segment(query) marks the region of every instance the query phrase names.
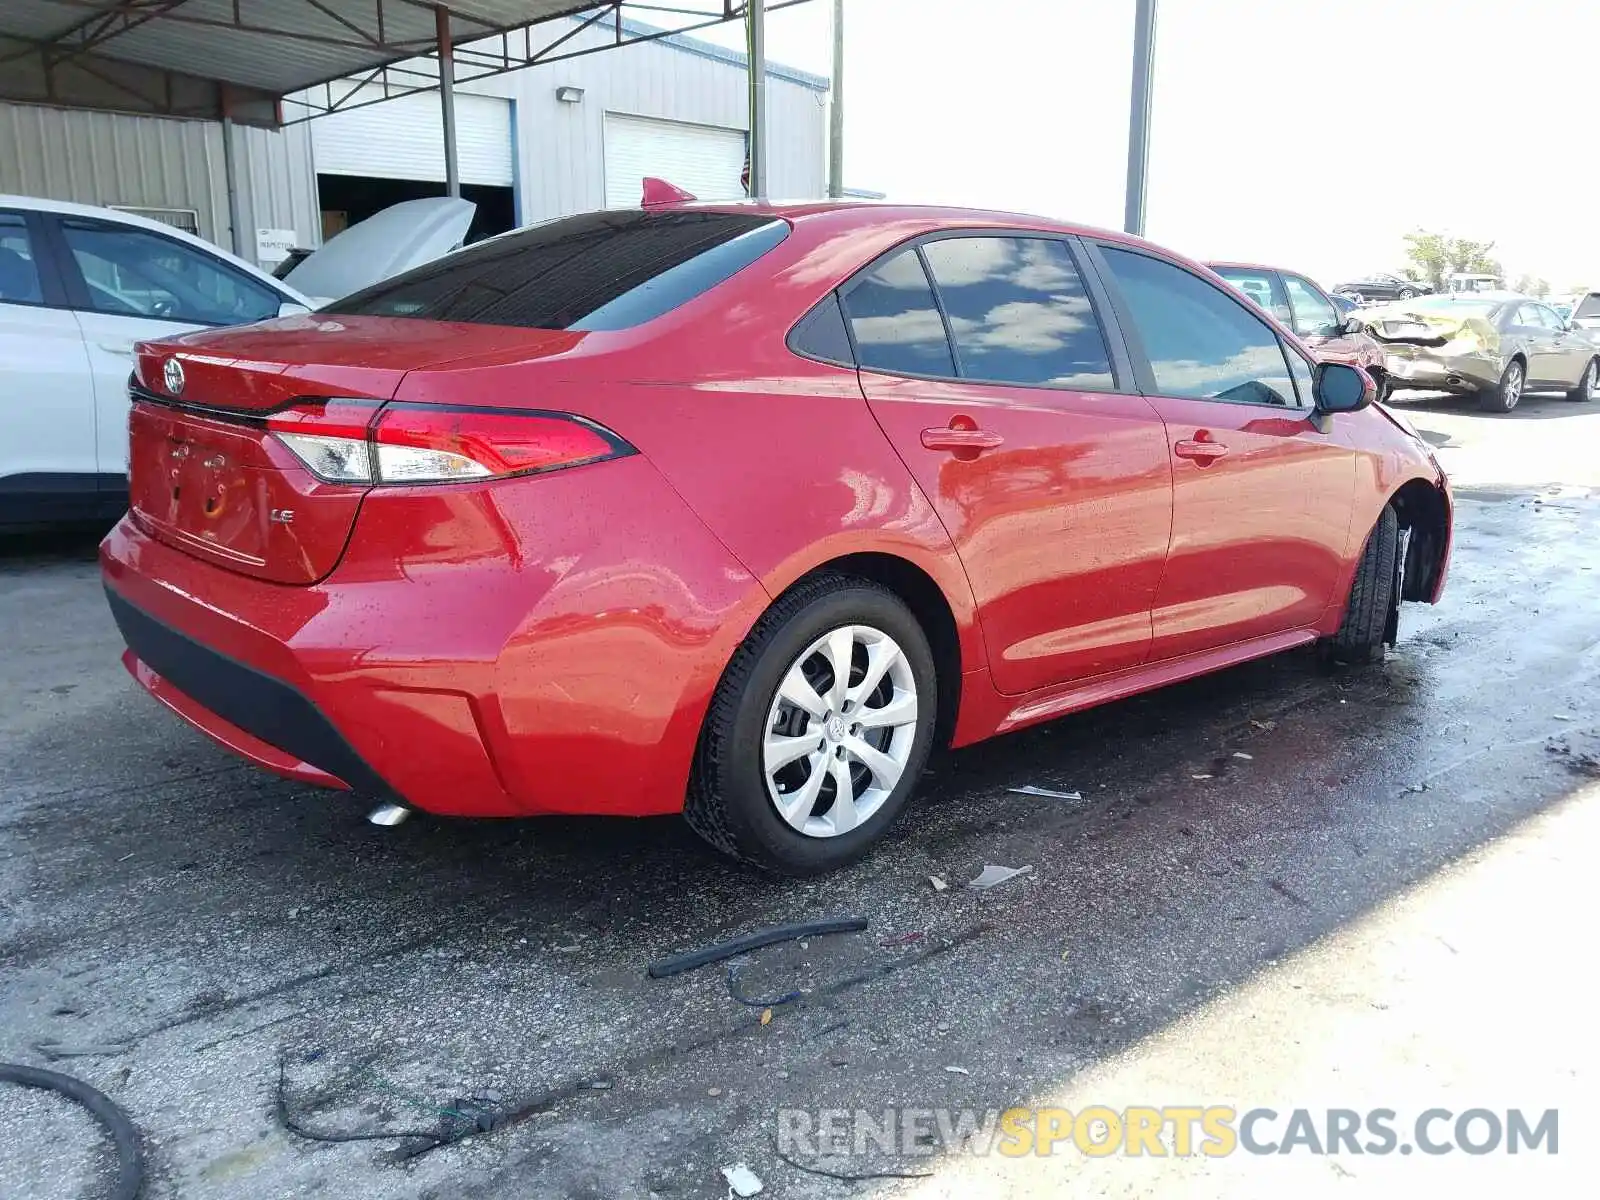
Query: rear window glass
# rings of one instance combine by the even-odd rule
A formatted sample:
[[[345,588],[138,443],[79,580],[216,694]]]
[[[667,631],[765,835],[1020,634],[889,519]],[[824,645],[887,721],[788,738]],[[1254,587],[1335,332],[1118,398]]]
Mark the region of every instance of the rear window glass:
[[[1600,293],[1591,293],[1579,302],[1572,315],[1579,317],[1591,317],[1600,316]]]
[[[610,211],[565,218],[497,237],[357,292],[320,310],[337,315],[394,317],[559,330],[614,330],[638,325],[688,302],[754,261],[787,237],[788,224],[764,215],[710,212],[636,212]]]

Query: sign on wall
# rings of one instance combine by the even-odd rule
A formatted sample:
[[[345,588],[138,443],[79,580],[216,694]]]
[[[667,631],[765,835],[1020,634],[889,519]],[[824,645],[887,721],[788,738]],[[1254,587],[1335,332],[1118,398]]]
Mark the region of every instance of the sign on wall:
[[[283,261],[297,247],[298,239],[295,229],[256,229],[256,259],[258,264],[264,267],[271,267]]]

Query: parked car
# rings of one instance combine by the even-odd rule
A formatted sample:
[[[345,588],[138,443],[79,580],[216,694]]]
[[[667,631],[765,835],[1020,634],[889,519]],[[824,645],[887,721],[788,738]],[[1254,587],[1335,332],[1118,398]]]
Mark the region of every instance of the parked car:
[[[1571,311],[1568,319],[1572,326],[1583,331],[1593,338],[1600,339],[1600,291],[1592,291],[1585,294],[1573,297]]]
[[[1343,363],[1319,363],[1302,343],[1196,264],[1142,241],[1039,219],[965,210],[823,203],[657,206],[568,217],[494,238],[303,316],[141,346],[132,415],[132,509],[102,544],[103,574],[132,675],[175,713],[233,751],[289,778],[378,797],[380,824],[416,808],[459,815],[680,813],[720,850],[775,870],[807,874],[850,862],[878,840],[908,801],[934,743],[963,744],[1290,647],[1320,643],[1335,657],[1366,662],[1393,638],[1399,599],[1436,601],[1444,582],[1451,528],[1450,489],[1429,447],[1377,405],[1370,378]]]
[[[1504,282],[1499,276],[1490,274],[1453,273],[1446,278],[1446,292],[1453,294],[1458,293],[1497,293],[1505,290]]]
[[[1359,318],[1346,316],[1332,298],[1308,277],[1273,267],[1239,263],[1209,263],[1212,270],[1250,297],[1257,305],[1294,330],[1320,360],[1344,362],[1365,369],[1378,386],[1378,399],[1388,398],[1388,382],[1385,375],[1385,355]],[[1346,300],[1351,310],[1357,307]]]
[[[1363,304],[1408,299],[1431,292],[1431,288],[1425,283],[1386,273],[1376,273],[1364,278],[1337,284],[1331,289],[1334,293],[1348,296]]]
[[[247,323],[300,311],[436,257],[462,241],[476,206],[447,198],[405,202],[345,231],[279,280],[208,242],[162,223],[109,209],[19,196],[0,195],[0,527],[115,517],[127,508],[128,386],[134,342],[197,328]],[[385,244],[377,251],[363,230],[375,225]]]
[[[1363,313],[1363,319],[1386,353],[1388,374],[1395,387],[1435,390],[1478,396],[1481,407],[1490,412],[1510,412],[1528,391],[1562,391],[1575,401],[1595,400],[1600,366],[1600,346],[1542,302],[1514,293],[1458,293],[1425,297]]]

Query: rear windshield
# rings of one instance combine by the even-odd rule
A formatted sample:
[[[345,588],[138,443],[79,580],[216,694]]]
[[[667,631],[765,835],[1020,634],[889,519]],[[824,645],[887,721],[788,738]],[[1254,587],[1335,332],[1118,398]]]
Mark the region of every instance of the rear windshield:
[[[357,292],[319,311],[339,315],[398,317],[556,330],[614,330],[639,325],[687,302],[743,268],[783,240],[789,225],[765,215],[692,211],[654,212],[608,211],[563,218],[497,237]]]
[[[1465,317],[1488,317],[1502,305],[1501,301],[1493,301],[1465,299],[1457,295],[1439,295],[1427,296],[1405,302],[1405,307],[1415,311],[1432,311],[1455,314]]]
[[[1578,303],[1573,313],[1574,317],[1591,317],[1600,316],[1600,291],[1588,295]]]

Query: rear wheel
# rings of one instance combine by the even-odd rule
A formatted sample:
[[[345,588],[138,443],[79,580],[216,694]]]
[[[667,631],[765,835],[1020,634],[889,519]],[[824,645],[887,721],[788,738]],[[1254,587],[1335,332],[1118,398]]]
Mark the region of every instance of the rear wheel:
[[[703,727],[684,815],[694,830],[724,853],[784,874],[803,875],[829,870],[859,858],[882,836],[917,783],[931,747],[937,704],[935,668],[926,637],[915,617],[891,591],[873,582],[843,575],[824,575],[802,584],[780,598],[758,622],[725,671]]]
[[[1401,288],[1398,292],[1398,298],[1401,300],[1408,300],[1416,298],[1420,294],[1417,290],[1409,288]]]
[[[1479,406],[1485,412],[1508,413],[1515,409],[1522,396],[1526,382],[1526,370],[1520,359],[1513,359],[1506,367],[1497,386],[1479,393]]]
[[[1397,635],[1397,622],[1394,617],[1400,599],[1402,556],[1399,524],[1394,508],[1386,506],[1366,542],[1353,581],[1342,623],[1336,634],[1320,643],[1325,657],[1337,663],[1358,665],[1381,661],[1383,644]]]
[[[1580,402],[1594,401],[1600,394],[1600,358],[1591,359],[1577,385],[1568,394],[1569,399]]]

